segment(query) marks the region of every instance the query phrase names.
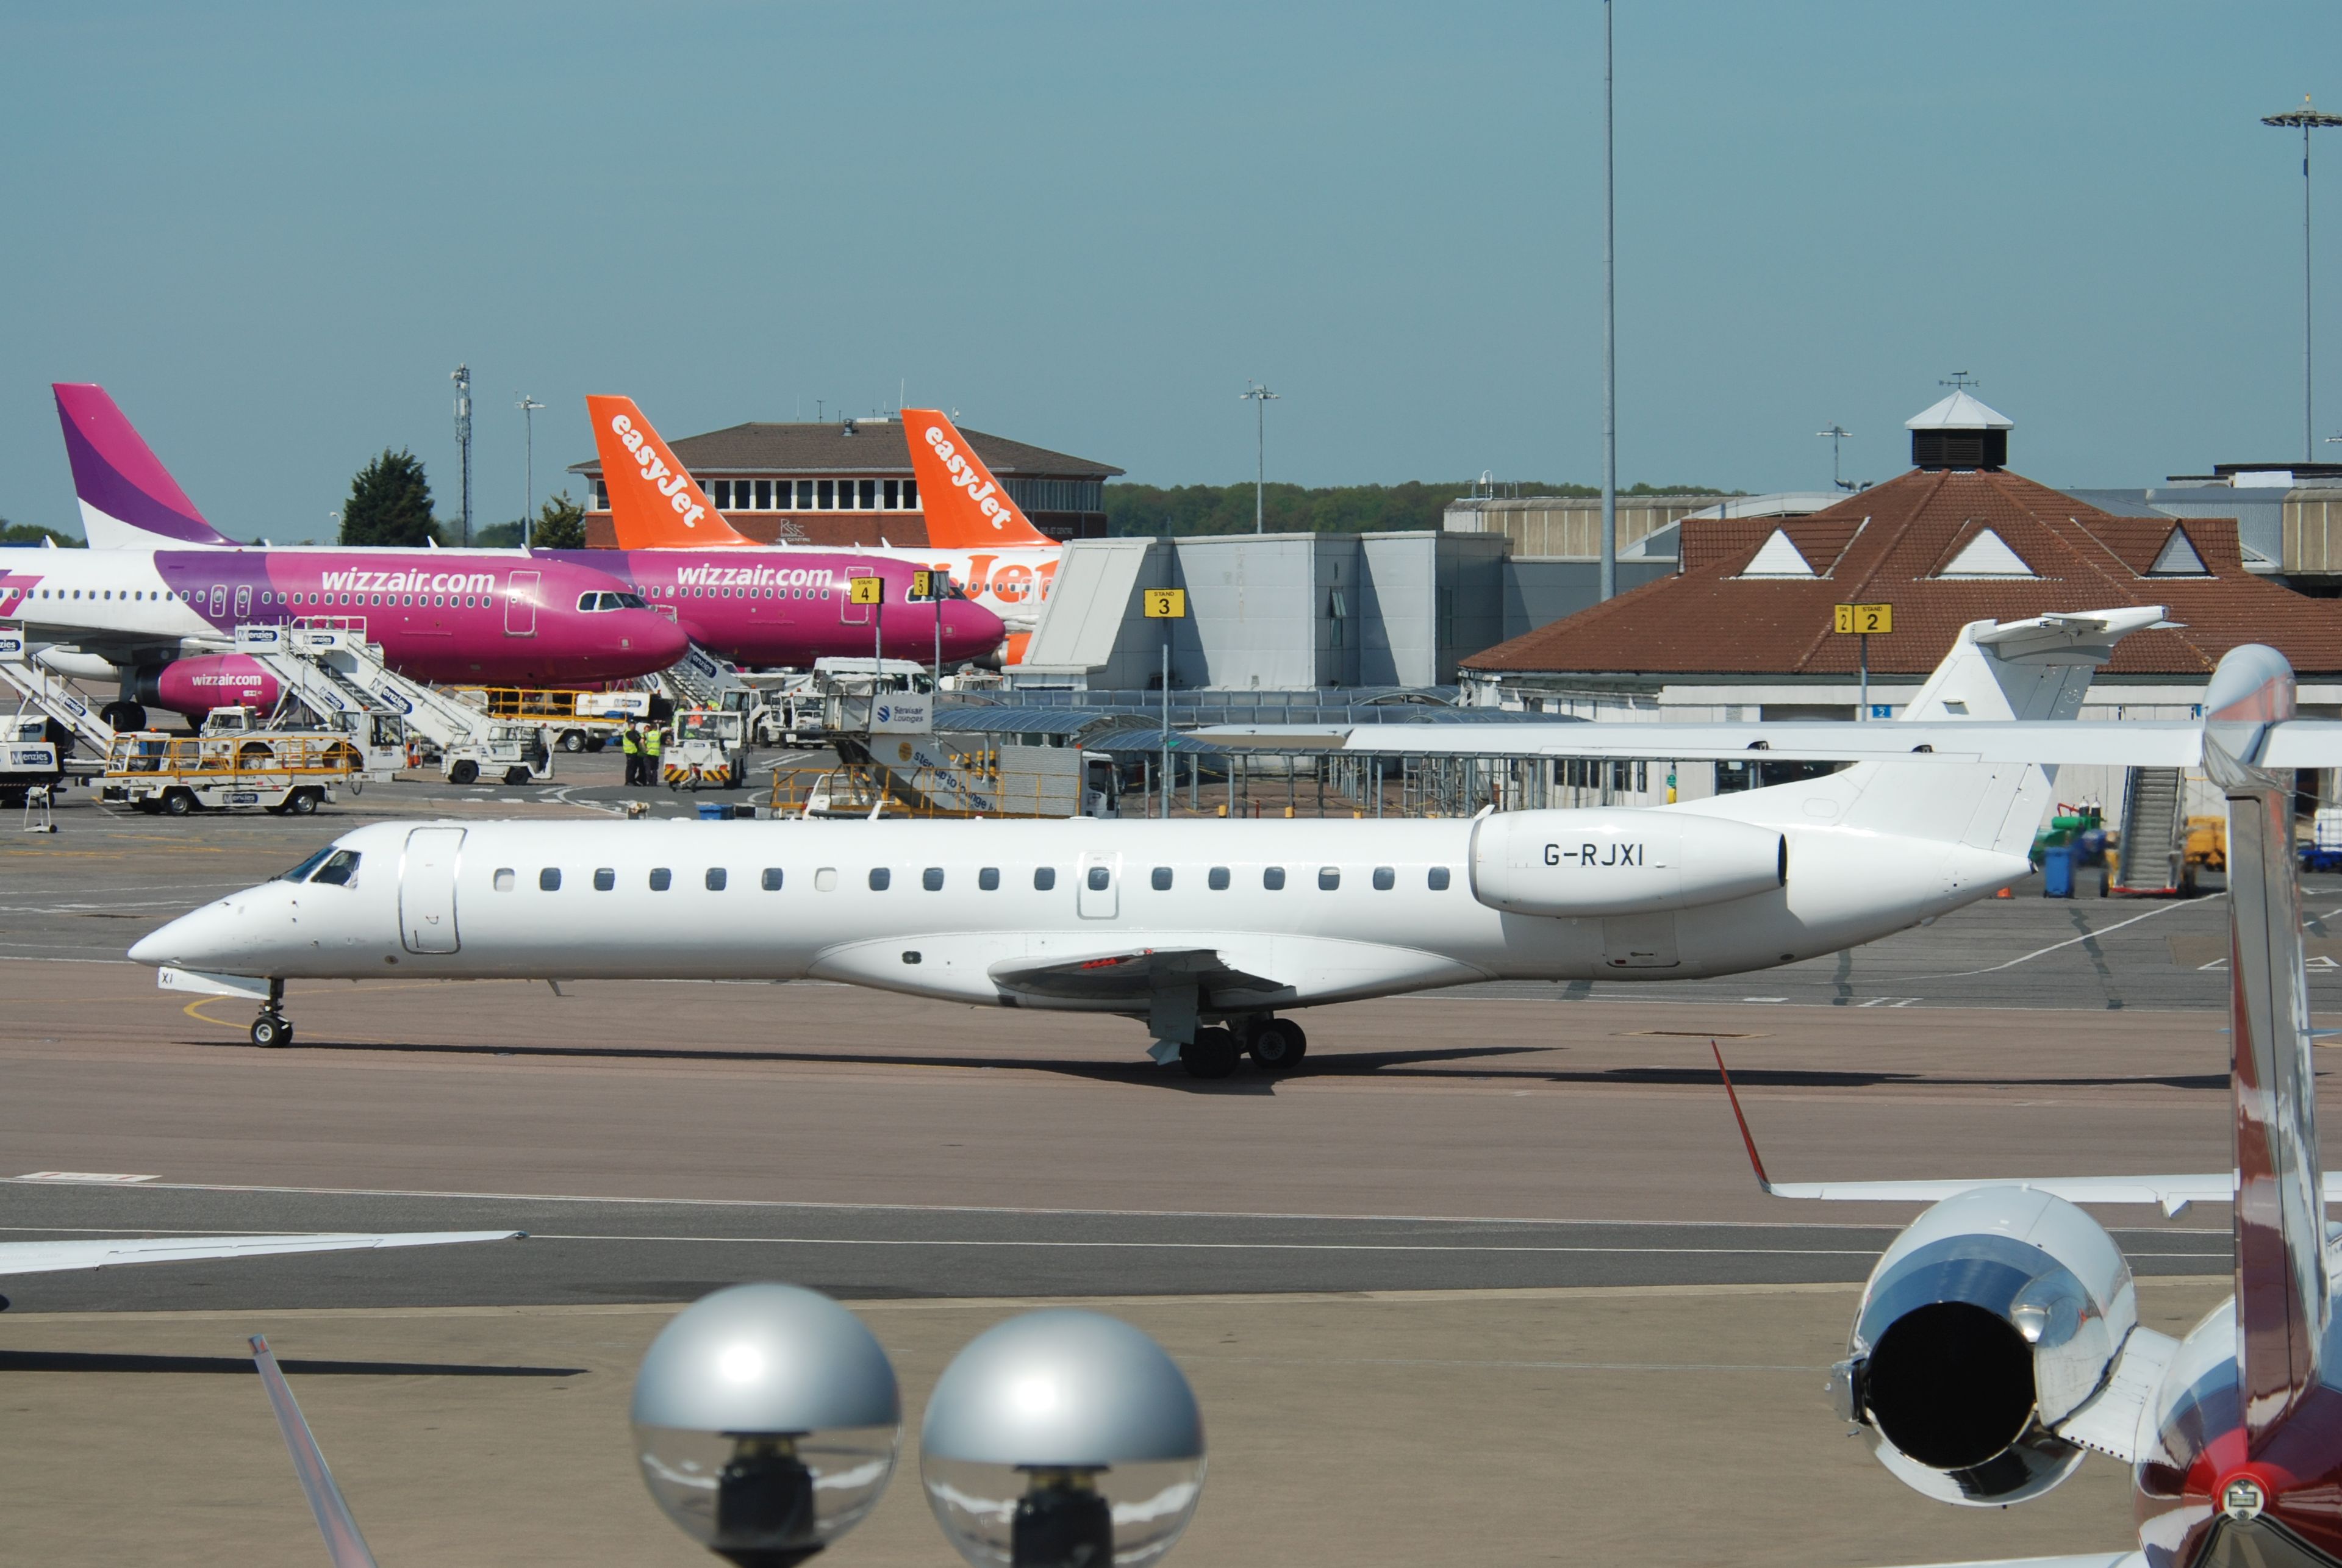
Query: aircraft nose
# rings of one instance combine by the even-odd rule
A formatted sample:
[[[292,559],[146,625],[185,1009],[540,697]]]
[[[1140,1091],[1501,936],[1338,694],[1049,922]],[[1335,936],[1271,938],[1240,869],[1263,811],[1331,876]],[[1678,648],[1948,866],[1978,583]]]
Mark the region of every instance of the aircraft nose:
[[[657,668],[665,669],[684,658],[689,647],[689,636],[677,623],[654,611],[627,611],[627,614],[634,623],[627,634],[636,647],[657,660]]]
[[[177,918],[134,944],[126,955],[135,962],[157,966],[169,964],[193,968],[219,969],[235,954],[233,936],[235,916],[228,902],[212,904]]]
[[[960,600],[947,607],[946,628],[953,639],[988,651],[1006,636],[1006,624],[996,614],[983,605]]]

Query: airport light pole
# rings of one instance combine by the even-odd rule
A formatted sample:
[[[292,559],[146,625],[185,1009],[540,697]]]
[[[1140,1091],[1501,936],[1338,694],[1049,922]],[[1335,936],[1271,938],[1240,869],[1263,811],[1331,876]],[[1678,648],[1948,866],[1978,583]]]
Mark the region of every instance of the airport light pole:
[[[472,517],[471,494],[471,449],[472,444],[471,381],[467,365],[460,364],[450,375],[456,386],[455,411],[455,434],[461,461],[461,518],[462,544],[468,548]]]
[[[1851,434],[1834,421],[1830,428],[1816,433],[1817,438],[1828,438],[1833,440],[1833,487],[1841,490],[1850,490],[1855,487],[1841,478],[1840,448],[1843,440],[1849,437]]]
[[[533,487],[533,412],[546,406],[524,393],[515,404],[525,415],[525,494],[523,546],[526,549],[532,542],[534,508]]]
[[[2304,345],[2303,357],[2304,399],[2304,463],[2314,461],[2313,413],[2311,200],[2310,168],[2311,134],[2315,129],[2342,126],[2342,116],[2316,110],[2307,94],[2302,107],[2262,118],[2263,125],[2285,128],[2300,127],[2303,138],[2304,216]]]
[[[1605,35],[1604,209],[1604,380],[1602,507],[1598,595],[1605,602],[1616,594],[1616,345],[1615,197],[1613,0],[1602,0]]]
[[[1279,398],[1265,385],[1253,383],[1248,380],[1246,392],[1239,394],[1241,399],[1255,401],[1256,413],[1256,534],[1265,532],[1265,402]]]

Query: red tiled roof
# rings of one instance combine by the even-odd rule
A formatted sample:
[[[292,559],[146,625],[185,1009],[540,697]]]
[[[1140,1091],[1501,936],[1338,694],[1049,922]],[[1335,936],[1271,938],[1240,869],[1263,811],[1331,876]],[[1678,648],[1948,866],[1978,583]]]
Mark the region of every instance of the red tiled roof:
[[[1869,639],[1872,673],[1922,675],[1937,664],[1966,622],[2161,603],[2182,630],[2137,633],[2119,644],[2109,674],[2195,677],[2208,673],[2229,647],[2254,641],[2277,647],[2301,674],[2342,674],[2342,603],[2304,596],[2244,571],[2235,521],[2116,516],[2007,471],[1913,471],[1803,519],[1686,520],[1679,547],[1680,572],[1464,660],[1475,671],[1589,674],[1852,674],[1857,670],[1857,638],[1833,634],[1833,604],[1885,602],[1894,606],[1896,632]],[[1987,526],[2038,574],[2034,578],[1944,578],[1936,574]],[[1777,526],[1818,574],[1813,579],[1743,579],[1738,574]],[[2211,574],[2204,577],[2146,575],[2174,528],[2183,531]]]

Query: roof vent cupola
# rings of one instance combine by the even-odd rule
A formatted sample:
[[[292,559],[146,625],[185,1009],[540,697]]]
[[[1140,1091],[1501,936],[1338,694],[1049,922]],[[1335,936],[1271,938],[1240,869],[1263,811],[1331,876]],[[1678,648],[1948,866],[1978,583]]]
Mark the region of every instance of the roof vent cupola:
[[[1957,390],[1906,423],[1912,438],[1912,463],[1921,470],[1996,470],[2006,466],[2008,436],[2013,422],[1962,390]]]

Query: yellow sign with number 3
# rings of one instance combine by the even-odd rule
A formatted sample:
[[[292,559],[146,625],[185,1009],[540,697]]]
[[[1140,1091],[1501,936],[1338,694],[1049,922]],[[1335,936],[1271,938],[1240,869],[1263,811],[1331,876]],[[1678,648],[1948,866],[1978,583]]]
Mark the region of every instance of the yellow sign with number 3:
[[[1177,619],[1186,617],[1185,591],[1177,589],[1147,589],[1143,591],[1145,618]]]

